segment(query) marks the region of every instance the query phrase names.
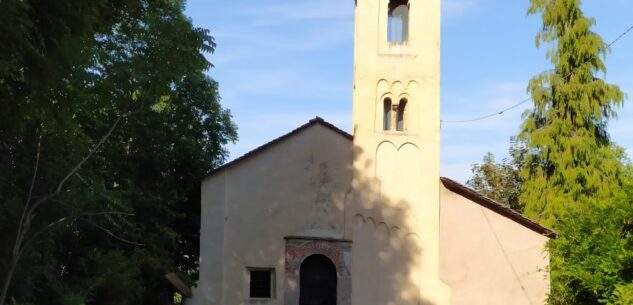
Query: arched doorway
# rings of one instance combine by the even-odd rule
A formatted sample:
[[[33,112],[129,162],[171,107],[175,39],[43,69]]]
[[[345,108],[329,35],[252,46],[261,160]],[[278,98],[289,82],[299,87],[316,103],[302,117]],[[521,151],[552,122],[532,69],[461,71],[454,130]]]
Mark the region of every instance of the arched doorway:
[[[300,267],[300,300],[299,305],[337,305],[337,277],[336,268],[330,259],[323,255],[311,255],[304,260]]]

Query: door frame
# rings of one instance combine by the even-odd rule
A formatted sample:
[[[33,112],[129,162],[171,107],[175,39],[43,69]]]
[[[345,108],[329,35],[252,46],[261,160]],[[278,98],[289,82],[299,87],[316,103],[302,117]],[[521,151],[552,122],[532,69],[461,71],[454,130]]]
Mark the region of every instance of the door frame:
[[[331,260],[336,269],[337,277],[337,305],[351,305],[351,251],[352,243],[350,240],[312,237],[303,237],[292,236],[284,238],[286,242],[285,255],[285,274],[284,305],[299,305],[300,287],[300,266],[306,258],[312,255],[319,254],[324,256]]]

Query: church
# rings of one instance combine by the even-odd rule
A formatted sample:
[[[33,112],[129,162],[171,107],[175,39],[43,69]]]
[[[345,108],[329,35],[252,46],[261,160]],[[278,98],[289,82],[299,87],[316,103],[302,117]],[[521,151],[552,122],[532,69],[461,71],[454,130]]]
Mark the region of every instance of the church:
[[[355,0],[354,68],[352,134],[341,130],[319,117],[217,169],[201,181],[200,275],[189,305],[478,305],[544,305],[549,289],[547,241],[555,236],[554,232],[450,179],[440,176],[440,0]]]

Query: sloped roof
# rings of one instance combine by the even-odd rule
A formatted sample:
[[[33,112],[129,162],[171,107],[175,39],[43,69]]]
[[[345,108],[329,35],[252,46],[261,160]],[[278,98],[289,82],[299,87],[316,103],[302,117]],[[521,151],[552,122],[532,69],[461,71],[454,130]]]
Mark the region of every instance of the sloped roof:
[[[465,186],[455,181],[445,177],[440,177],[442,184],[451,191],[516,222],[533,231],[547,237],[552,238],[556,238],[556,233],[550,229],[542,226],[519,213],[493,200],[488,198]],[[321,118],[317,116],[305,124],[297,128],[292,131],[277,138],[254,149],[240,157],[217,168],[206,175],[206,178],[225,169],[230,168],[247,160],[255,156],[259,153],[315,125],[319,125],[329,129],[351,141],[353,140],[353,136]]]
[[[488,198],[473,190],[455,181],[445,177],[440,177],[441,181],[444,186],[451,191],[501,215],[506,217],[537,233],[550,238],[556,238],[556,233],[551,229],[544,227],[521,214],[505,206],[500,203]]]
[[[259,153],[273,146],[278,143],[283,141],[311,127],[316,125],[320,125],[327,128],[344,137],[350,140],[353,140],[353,136],[321,118],[317,116],[305,124],[297,128],[290,132],[268,142],[229,162],[215,169],[208,173],[205,177],[211,176],[223,170],[234,166],[240,163],[253,157]]]

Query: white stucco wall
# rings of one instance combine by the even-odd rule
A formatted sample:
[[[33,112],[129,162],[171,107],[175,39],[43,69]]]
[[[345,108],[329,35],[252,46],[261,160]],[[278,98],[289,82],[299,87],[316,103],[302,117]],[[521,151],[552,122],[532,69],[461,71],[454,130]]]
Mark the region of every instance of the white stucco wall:
[[[356,217],[360,224],[349,230],[353,232],[352,261],[352,300],[355,305],[392,304],[431,305],[448,304],[450,295],[448,288],[439,278],[439,216],[440,114],[440,32],[441,0],[408,0],[408,24],[409,28],[407,41],[398,43],[389,42],[387,38],[390,0],[356,1],[355,15],[353,117],[354,143],[354,189],[348,216]],[[391,101],[392,113],[405,104],[404,128],[384,128],[385,100]]]
[[[433,294],[437,289],[420,284],[419,270],[424,249],[419,236],[408,231],[395,220],[408,218],[380,199],[380,183],[370,182],[356,186],[372,201],[385,206],[373,206],[371,214],[353,214],[350,186],[352,179],[352,142],[347,138],[317,123],[205,179],[202,185],[202,213],[200,278],[190,305],[224,304],[288,304],[284,297],[287,284],[284,273],[286,236],[309,236],[321,238],[351,239],[352,254],[352,304],[397,304],[464,305],[468,304],[529,305],[544,304],[550,281],[546,270],[549,259],[543,249],[548,238],[507,217],[474,202],[440,185],[439,279],[449,287],[450,300],[435,302],[420,296]],[[276,272],[275,297],[270,300],[252,300],[248,298],[248,267],[274,268]]]
[[[531,305],[544,304],[549,288],[549,279],[547,269],[550,260],[544,249],[548,238],[512,220],[447,189],[442,185],[440,189],[441,206],[440,211],[440,275],[442,280],[451,287],[451,305],[462,305],[484,304],[489,305]]]
[[[543,304],[548,288],[546,268],[549,259],[543,250],[547,238],[518,223],[442,187],[440,183],[440,32],[441,0],[409,0],[409,40],[400,44],[387,41],[387,31],[389,0],[356,1],[353,109],[354,141],[322,124],[313,124],[207,178],[202,185],[202,215],[200,280],[190,305],[295,304],[284,299],[284,288],[298,285],[284,278],[286,236],[305,236],[351,240],[351,285],[351,305],[459,305],[496,304],[500,305]],[[273,300],[249,300],[248,295],[248,267],[267,267],[276,269],[276,292]],[[383,130],[384,99],[399,103],[406,102],[404,130]],[[342,241],[342,248],[348,249],[349,241]]]
[[[349,139],[319,124],[314,124],[299,132],[257,153],[255,157],[245,159],[228,168],[214,174],[202,182],[201,267],[198,285],[190,304],[198,305],[219,304],[283,304],[285,236],[311,236],[340,238],[344,237],[344,202],[350,190],[352,175],[352,147]],[[261,300],[256,301],[248,299],[248,267],[275,268],[276,280],[275,298],[267,301]]]

